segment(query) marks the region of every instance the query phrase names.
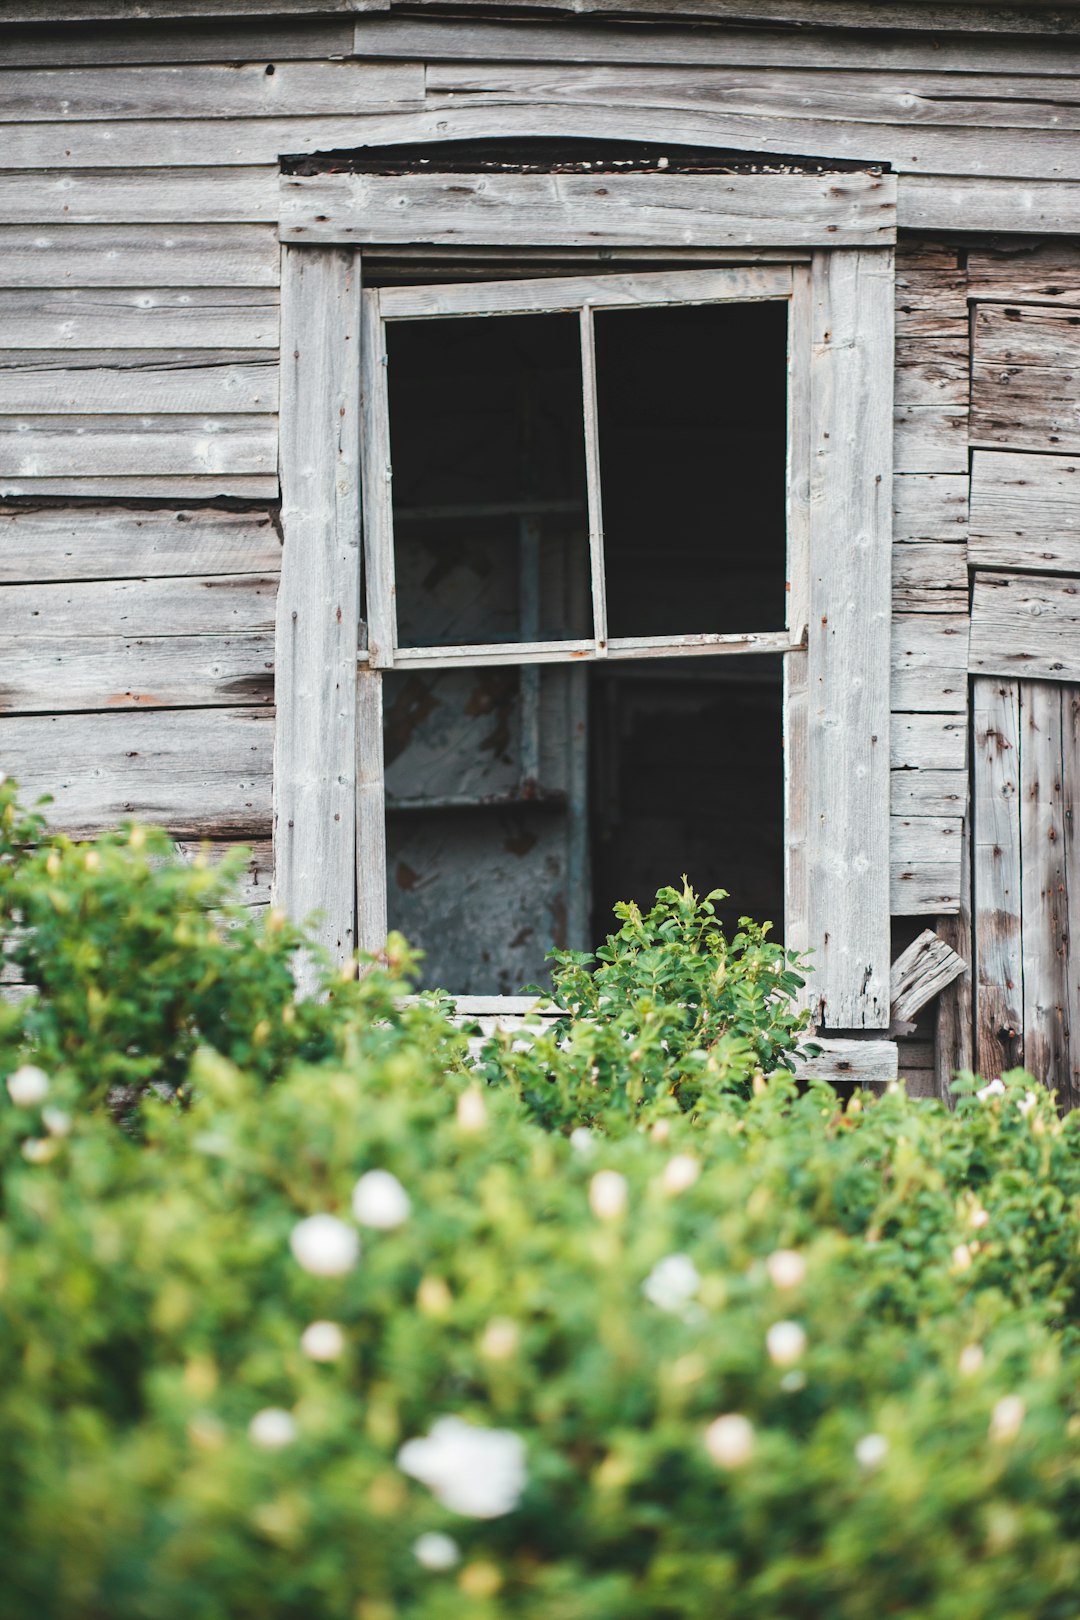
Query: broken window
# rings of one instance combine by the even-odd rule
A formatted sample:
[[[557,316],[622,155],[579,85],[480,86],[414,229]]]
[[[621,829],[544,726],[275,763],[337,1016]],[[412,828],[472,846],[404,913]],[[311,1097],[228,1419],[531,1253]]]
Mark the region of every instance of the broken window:
[[[790,266],[377,290],[365,293],[365,413],[367,664],[360,677],[377,696],[383,756],[360,761],[381,795],[386,849],[360,848],[359,888],[371,943],[385,921],[426,951],[424,982],[466,996],[510,994],[544,977],[550,947],[590,948],[606,933],[615,899],[649,902],[657,887],[686,873],[696,888],[729,887],[728,924],[745,912],[784,927],[784,662],[790,652],[787,538]]]

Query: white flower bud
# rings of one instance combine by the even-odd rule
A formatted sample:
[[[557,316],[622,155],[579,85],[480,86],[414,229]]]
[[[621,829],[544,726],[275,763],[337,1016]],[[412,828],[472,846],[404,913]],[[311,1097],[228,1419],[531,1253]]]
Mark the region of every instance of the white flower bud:
[[[585,1157],[590,1156],[596,1149],[596,1138],[593,1132],[582,1126],[578,1126],[570,1133],[569,1140],[572,1149],[577,1153]]]
[[[291,1414],[283,1409],[271,1407],[261,1410],[253,1416],[249,1425],[249,1435],[255,1445],[264,1450],[277,1450],[289,1445],[295,1440],[297,1431],[295,1422]]]
[[[72,1125],[71,1114],[63,1110],[46,1106],[42,1112],[42,1120],[50,1135],[57,1137],[66,1137],[70,1132]]]
[[[983,1365],[985,1357],[982,1346],[977,1343],[969,1343],[962,1349],[958,1361],[959,1370],[965,1376],[972,1376],[978,1372]]]
[[[862,1437],[855,1446],[855,1456],[860,1466],[869,1472],[881,1466],[888,1454],[889,1444],[885,1436],[878,1433],[871,1433]]]
[[[766,1346],[770,1358],[775,1365],[783,1367],[791,1366],[801,1358],[807,1348],[807,1334],[799,1323],[792,1321],[782,1321],[772,1324],[766,1335]]]
[[[463,1131],[471,1134],[481,1132],[486,1128],[488,1117],[487,1109],[482,1092],[475,1085],[459,1095],[456,1106],[456,1117],[459,1128]]]
[[[952,1269],[957,1272],[963,1272],[971,1268],[973,1260],[973,1252],[970,1246],[962,1243],[955,1246],[952,1252]]]
[[[357,1222],[372,1228],[388,1230],[403,1224],[410,1214],[411,1208],[409,1197],[396,1177],[388,1171],[377,1169],[364,1174],[357,1182],[352,1195],[352,1210]]]
[[[354,1267],[360,1255],[360,1242],[356,1232],[335,1216],[320,1214],[305,1219],[294,1227],[290,1236],[290,1245],[294,1258],[309,1273],[320,1276],[342,1276]]]
[[[12,1101],[17,1105],[25,1107],[34,1107],[41,1103],[48,1093],[50,1082],[45,1072],[35,1065],[28,1064],[20,1067],[7,1077],[7,1088]]]
[[[519,1436],[511,1431],[481,1428],[454,1417],[443,1417],[434,1423],[427,1437],[407,1441],[398,1451],[397,1462],[402,1471],[426,1485],[445,1507],[464,1516],[483,1519],[499,1517],[515,1510],[527,1483],[525,1445]]]
[[[1017,1106],[1021,1114],[1025,1116],[1033,1110],[1037,1105],[1037,1096],[1034,1091],[1028,1090],[1025,1094],[1024,1098],[1018,1101]]]
[[[700,1160],[690,1154],[676,1154],[669,1160],[662,1173],[661,1182],[664,1191],[670,1195],[675,1196],[688,1189],[699,1177],[701,1170]]]
[[[320,1362],[330,1362],[341,1356],[345,1347],[345,1337],[338,1323],[326,1320],[319,1320],[310,1324],[303,1332],[300,1342],[302,1351],[311,1359]]]
[[[1006,1088],[1002,1080],[998,1077],[991,1080],[988,1084],[977,1090],[976,1095],[979,1100],[986,1101],[996,1096],[1005,1094]]]
[[[800,1285],[805,1279],[807,1267],[804,1257],[796,1251],[789,1249],[783,1249],[771,1253],[765,1263],[768,1276],[775,1287],[782,1290],[792,1289]]]
[[[642,1284],[642,1291],[649,1300],[660,1309],[669,1312],[676,1312],[685,1307],[696,1294],[700,1285],[700,1276],[692,1260],[686,1254],[672,1254],[659,1261]]]
[[[592,1177],[589,1189],[589,1201],[593,1214],[599,1219],[608,1221],[617,1219],[625,1212],[628,1200],[628,1184],[624,1176],[613,1170],[602,1170]]]
[[[714,1420],[705,1431],[705,1445],[710,1457],[718,1466],[731,1470],[742,1466],[749,1461],[753,1453],[755,1439],[753,1427],[749,1420],[740,1414],[726,1414]]]
[[[457,1543],[448,1535],[438,1532],[427,1532],[418,1537],[413,1546],[413,1555],[423,1568],[437,1572],[446,1571],[455,1567],[460,1560],[461,1554]]]
[[[493,1318],[487,1325],[480,1341],[480,1351],[487,1359],[497,1361],[506,1360],[516,1352],[520,1341],[520,1331],[516,1322],[506,1317]]]
[[[1010,1394],[1001,1398],[994,1406],[990,1421],[989,1434],[993,1440],[1006,1443],[1015,1439],[1019,1434],[1026,1412],[1025,1404],[1022,1398],[1014,1394]]]
[[[664,1143],[670,1138],[671,1124],[669,1119],[662,1117],[654,1122],[651,1128],[650,1134],[653,1140],[659,1143]]]

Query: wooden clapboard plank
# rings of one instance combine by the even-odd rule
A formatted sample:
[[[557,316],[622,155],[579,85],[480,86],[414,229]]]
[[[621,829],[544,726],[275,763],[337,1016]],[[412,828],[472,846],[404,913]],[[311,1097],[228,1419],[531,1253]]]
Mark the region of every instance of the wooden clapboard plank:
[[[1055,456],[977,450],[972,456],[970,559],[973,566],[1032,568],[1069,573],[1080,573],[1080,459]]]
[[[273,873],[272,841],[268,839],[252,839],[242,842],[234,840],[194,840],[176,842],[176,852],[183,859],[191,861],[198,859],[208,860],[213,867],[228,854],[244,848],[249,854],[233,896],[238,902],[251,908],[265,908],[270,905]]]
[[[1023,1037],[1025,1066],[1049,1087],[1067,1083],[1069,1072],[1068,991],[1069,929],[1062,765],[1061,689],[1045,683],[1024,681],[1021,686],[1020,794],[1021,900],[1023,951]]]
[[[11,493],[13,483],[55,477],[104,477],[114,474],[197,474],[212,480],[219,474],[273,474],[277,458],[277,437],[274,417],[242,415],[217,417],[149,416],[0,416],[0,493]]]
[[[898,224],[902,229],[931,232],[964,230],[970,232],[1068,235],[1080,232],[1080,184],[1066,180],[1003,178],[1000,171],[989,174],[951,175],[942,173],[904,174],[898,178]]]
[[[6,477],[0,480],[0,497],[15,496],[85,497],[94,500],[118,499],[179,500],[205,500],[228,496],[239,499],[276,500],[278,493],[277,475],[211,475],[195,476],[174,474],[160,476],[119,475],[56,477]]]
[[[72,287],[203,288],[222,285],[237,288],[276,287],[279,280],[280,250],[273,225],[132,225],[104,226],[62,225],[47,229],[24,225],[0,225],[0,287],[25,288]]]
[[[977,304],[974,311],[972,349],[971,438],[977,442],[1009,445],[1018,449],[1080,451],[1080,313],[1061,307]]]
[[[965,970],[938,998],[934,1033],[936,1080],[935,1094],[947,1102],[951,1098],[953,1080],[957,1073],[975,1068],[974,946],[971,906],[971,883],[970,832],[965,828],[965,845],[960,865],[961,879],[959,905],[955,914],[940,916],[935,924],[939,935],[966,962]]]
[[[1047,575],[1037,576],[978,572],[975,576],[972,603],[970,668],[975,674],[1031,677],[1049,681],[1080,681],[1080,583],[1071,577]]]
[[[246,708],[7,717],[0,721],[0,768],[18,780],[27,801],[46,791],[54,797],[48,815],[55,828],[85,837],[132,817],[164,826],[176,836],[190,838],[266,837],[270,826],[273,717],[266,709]]]
[[[903,817],[963,815],[967,800],[967,773],[962,767],[933,769],[929,768],[896,769],[891,773],[890,790],[891,815]]]
[[[277,165],[258,167],[187,167],[182,158],[179,166],[161,173],[131,165],[132,147],[125,142],[124,165],[87,172],[40,172],[0,171],[0,218],[7,224],[39,223],[51,226],[79,224],[236,223],[277,221]]]
[[[1064,131],[1079,126],[1070,85],[1015,73],[954,75],[932,71],[848,68],[841,72],[802,65],[795,47],[785,64],[727,66],[651,64],[610,59],[596,65],[488,62],[430,62],[426,71],[429,97],[501,98],[550,104],[562,99],[583,100],[599,105],[627,103],[637,106],[687,107],[761,118],[762,122],[791,119],[836,122],[848,127],[867,123],[888,132],[888,146],[881,151],[900,168],[931,166],[937,143],[951,129]],[[853,128],[851,134],[863,142],[859,151],[837,147],[834,156],[867,155],[866,137]],[[901,154],[893,153],[901,128],[906,144]]]
[[[57,350],[127,349],[276,349],[279,335],[279,311],[277,290],[258,288],[156,288],[143,285],[139,287],[14,289],[0,291],[0,344],[9,348]]]
[[[966,614],[968,605],[967,550],[963,543],[935,540],[894,544],[892,562],[892,598],[894,615],[909,613],[928,614]]]
[[[0,616],[7,631],[24,639],[63,637],[151,637],[171,634],[194,637],[232,632],[271,631],[274,623],[278,575],[225,575],[148,579],[132,578],[9,585],[0,590]]]
[[[278,401],[277,356],[266,351],[178,350],[44,350],[0,349],[0,414],[120,414],[169,413],[276,412]]]
[[[830,69],[928,70],[955,73],[1043,74],[1062,77],[1080,72],[1080,50],[1067,39],[1042,40],[921,38],[907,34],[861,41],[857,35],[800,29],[798,34],[750,29],[635,27],[518,20],[514,22],[369,15],[356,21],[354,51],[361,56],[437,61],[441,60],[680,63],[695,66],[812,67]]]
[[[1080,1105],[1080,823],[1080,695],[1080,689],[1061,688],[1062,772],[1062,802],[1066,883],[1064,986],[1064,1004],[1066,1043],[1057,1077],[1060,1101],[1070,1109]]]
[[[1058,304],[1068,307],[1080,307],[1080,249],[1074,243],[1057,241],[1036,245],[1025,243],[1022,251],[1017,251],[1013,241],[977,248],[968,255],[966,270],[970,296],[979,299]]]
[[[891,702],[895,710],[966,713],[967,692],[968,618],[966,612],[955,614],[897,614],[894,609],[891,628]]]
[[[908,1022],[950,983],[965,970],[966,964],[949,944],[931,929],[925,929],[892,964],[890,983],[892,999],[892,1014],[894,1022]],[[932,1044],[928,1067],[933,1067]]]
[[[896,331],[898,340],[908,338],[959,341],[966,335],[968,324],[968,289],[966,273],[953,263],[942,266],[927,266],[920,261],[917,265],[904,267],[896,276]]]
[[[278,723],[275,744],[275,850],[277,895],[294,917],[319,912],[318,938],[340,960],[355,949],[357,652],[360,590],[359,420],[360,404],[360,264],[356,255],[336,250],[288,250],[283,259],[286,321],[282,346],[282,519],[285,538],[277,617]]]
[[[894,516],[893,537],[895,542],[949,540],[963,541],[968,518],[968,479],[965,474],[896,474],[892,487]]]
[[[963,770],[966,756],[966,723],[963,717],[949,714],[894,713],[891,719],[891,758],[894,771],[926,772]]]
[[[819,1078],[834,1084],[838,1082],[880,1086],[896,1081],[898,1068],[897,1043],[888,1040],[830,1039],[814,1037],[814,1044],[822,1047],[818,1055],[803,1059],[797,1066],[797,1074],[804,1079]]]
[[[393,109],[423,104],[424,70],[420,63],[310,60],[273,62],[250,60],[196,64],[84,67],[0,68],[0,123],[47,122],[62,126],[81,121],[124,121],[154,119],[205,119],[288,118]],[[263,42],[253,33],[247,55]]]
[[[812,420],[815,424],[810,483],[810,609],[808,618],[807,877],[810,941],[815,950],[812,985],[818,1020],[834,1028],[883,1028],[888,1026],[889,657],[891,511],[892,255],[839,250],[815,257],[813,268],[814,342],[811,374]]]
[[[901,816],[893,814],[890,821],[890,851],[894,858],[911,863],[920,862],[950,862],[958,860],[962,842],[962,816],[958,814],[942,816]]]
[[[927,916],[941,916],[959,911],[961,884],[961,859],[959,853],[955,859],[943,862],[906,862],[900,859],[890,860],[890,910],[894,917]]]
[[[124,24],[100,25],[90,30],[43,28],[9,29],[4,42],[4,63],[12,67],[96,66],[102,64],[248,61],[252,56],[253,36],[250,27],[227,21],[197,24],[156,23],[152,28],[137,20]],[[265,62],[342,57],[352,53],[353,23],[315,20],[300,23],[267,17],[260,21],[256,39]],[[1041,71],[1040,67],[1029,65],[1022,71]],[[1030,61],[1039,62],[1037,48]]]
[[[967,405],[969,401],[969,345],[967,330],[963,327],[957,332],[945,337],[898,337],[896,345],[896,404],[904,406]]]
[[[168,708],[204,706],[271,705],[274,697],[272,632],[227,634],[105,635],[83,636],[73,632],[50,631],[37,635],[6,634],[0,686],[0,714],[18,714],[130,708]],[[5,595],[0,606],[5,614],[9,605]]]
[[[182,575],[271,574],[280,568],[281,547],[275,524],[268,514],[194,508],[188,511],[80,507],[0,510],[0,585],[68,580],[140,578]]]
[[[731,301],[784,300],[792,295],[793,277],[790,265],[770,265],[703,268],[562,277],[534,281],[492,280],[479,285],[436,285],[387,288],[377,294],[379,316],[386,319],[409,319],[476,314],[534,313],[577,309],[586,306],[605,309]]]
[[[281,232],[283,240],[310,242],[383,242],[594,245],[598,244],[708,246],[885,243],[894,240],[893,177],[863,172],[825,176],[800,175],[526,174],[444,175],[421,173],[393,176],[338,174],[282,179]]]
[[[1021,769],[1019,683],[987,679],[977,680],[974,689],[974,904],[976,967],[976,1059],[980,1072],[989,1079],[1022,1060],[1023,998],[1023,959],[1020,818]]]
[[[903,473],[940,473],[960,475],[966,472],[968,459],[968,407],[955,405],[899,405],[894,412],[894,457],[896,470]]]

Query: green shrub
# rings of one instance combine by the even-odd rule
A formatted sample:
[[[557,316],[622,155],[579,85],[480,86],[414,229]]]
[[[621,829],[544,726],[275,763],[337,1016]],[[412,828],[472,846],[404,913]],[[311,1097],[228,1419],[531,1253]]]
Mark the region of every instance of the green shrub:
[[[433,1003],[400,1004],[400,979],[380,968],[298,1013],[325,1043],[306,1060],[258,1064],[228,1048],[254,1033],[231,1024],[209,1045],[198,1016],[203,923],[244,974],[264,949],[260,927],[204,919],[180,869],[118,839],[62,852],[55,875],[41,828],[28,852],[14,811],[2,885],[40,988],[8,1017],[9,1084],[0,1089],[0,1412],[1,1614],[9,1620],[674,1620],[878,1620],[1074,1620],[1080,1601],[1080,1407],[1077,1390],[1079,1128],[1020,1075],[991,1090],[964,1082],[956,1113],[892,1092],[844,1103],[826,1086],[758,1073],[797,1036],[782,983],[721,1030],[693,992],[707,966],[696,906],[663,896],[657,920],[676,959],[682,915],[688,961],[675,963],[674,991],[639,983],[618,939],[603,958],[652,1041],[650,1000],[677,1013],[644,1088],[614,1063],[599,1098],[582,1058],[608,1018],[599,984],[565,1000],[566,1030],[527,1083],[497,1042],[483,1055],[493,1085],[463,1071],[463,1041]],[[64,993],[78,1016],[91,986],[110,999],[106,970],[80,965],[75,924],[31,946],[24,931],[59,908],[34,894],[35,882],[85,903],[107,963],[106,891],[127,951],[150,915],[149,946],[176,976],[168,1027],[156,1028],[131,968],[123,1004],[103,1009],[118,1050],[137,1029],[144,1068],[107,1081],[142,1088],[137,1131],[119,1128],[99,1099],[97,1025],[76,1040],[51,1002]],[[708,1085],[694,1051],[732,1036],[749,1048]],[[167,1072],[176,1096],[152,1087]]]

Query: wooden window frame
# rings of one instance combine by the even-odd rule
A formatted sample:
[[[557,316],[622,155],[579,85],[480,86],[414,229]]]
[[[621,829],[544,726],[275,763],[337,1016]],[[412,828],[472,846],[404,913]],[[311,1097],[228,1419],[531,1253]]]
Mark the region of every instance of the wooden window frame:
[[[860,237],[874,245],[814,247],[806,270],[805,236],[789,235],[792,256],[738,274],[790,273],[792,330],[804,333],[789,377],[789,610],[784,652],[787,940],[814,953],[809,998],[816,1022],[830,1030],[881,1032],[889,1025],[889,678],[893,257],[886,228]],[[369,528],[387,497],[385,473],[361,432],[361,397],[367,412],[385,383],[371,324],[380,307],[361,298],[357,225],[321,221],[319,235],[304,236],[294,211],[283,234],[283,355],[281,467],[285,551],[278,605],[277,728],[274,755],[276,897],[296,916],[318,913],[323,947],[344,961],[358,943],[381,943],[385,917],[385,836],[381,730],[381,667],[356,649],[360,618],[361,483]],[[748,259],[757,247],[782,248],[791,212],[771,222],[763,205],[758,229],[738,228]],[[565,246],[557,218],[543,224],[540,246]],[[368,617],[384,637],[387,615],[376,586]],[[395,289],[397,310],[413,307],[423,288]],[[463,240],[487,241],[492,227],[482,219]],[[474,662],[490,661],[491,649],[469,649]],[[412,241],[434,239],[413,221]],[[626,240],[626,213],[618,218],[618,241]],[[752,650],[713,643],[710,652]],[[622,655],[658,655],[643,645]],[[295,202],[297,179],[284,182]],[[681,242],[668,235],[673,259]],[[765,198],[772,177],[759,177]],[[522,662],[520,646],[505,655]]]

